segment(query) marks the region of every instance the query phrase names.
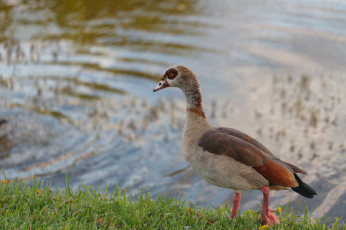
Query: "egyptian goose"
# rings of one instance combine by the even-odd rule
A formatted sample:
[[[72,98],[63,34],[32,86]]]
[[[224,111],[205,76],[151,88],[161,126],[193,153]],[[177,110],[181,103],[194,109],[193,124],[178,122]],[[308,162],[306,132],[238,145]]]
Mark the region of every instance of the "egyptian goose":
[[[274,213],[274,211],[268,208],[269,190],[292,190],[300,194],[305,197],[310,198],[317,194],[315,190],[301,180],[296,173],[306,174],[306,172],[298,167],[279,159],[263,145],[249,136],[235,129],[222,127],[216,128],[210,125],[203,110],[202,103],[202,97],[198,80],[196,76],[191,70],[184,66],[177,65],[168,69],[164,74],[159,84],[155,87],[154,92],[158,91],[167,87],[177,87],[181,89],[185,95],[187,104],[186,111],[186,120],[183,131],[182,142],[182,148],[185,159],[198,174],[208,182],[216,186],[228,188],[235,190],[235,194],[233,198],[233,206],[231,214],[232,220],[237,214],[241,196],[241,191],[258,189],[263,192],[263,203],[261,213],[262,223],[270,225],[280,223],[278,218]]]

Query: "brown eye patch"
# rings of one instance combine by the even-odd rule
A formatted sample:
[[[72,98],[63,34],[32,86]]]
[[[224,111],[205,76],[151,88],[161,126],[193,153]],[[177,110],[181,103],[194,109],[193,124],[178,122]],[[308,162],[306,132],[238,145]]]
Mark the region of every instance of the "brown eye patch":
[[[178,74],[178,71],[172,68],[168,70],[167,70],[165,75],[170,79],[174,79]]]

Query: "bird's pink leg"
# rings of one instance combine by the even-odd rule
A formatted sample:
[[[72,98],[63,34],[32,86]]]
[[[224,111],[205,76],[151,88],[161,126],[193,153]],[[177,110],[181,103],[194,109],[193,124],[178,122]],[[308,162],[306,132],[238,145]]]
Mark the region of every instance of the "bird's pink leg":
[[[262,224],[272,225],[277,224],[281,223],[280,222],[279,218],[276,216],[273,210],[269,209],[269,188],[267,187],[261,187],[260,189],[263,193],[263,201],[261,217],[262,217]]]
[[[241,193],[239,192],[235,192],[233,199],[233,206],[231,214],[231,218],[234,219],[237,214],[239,208],[239,204],[241,199]]]

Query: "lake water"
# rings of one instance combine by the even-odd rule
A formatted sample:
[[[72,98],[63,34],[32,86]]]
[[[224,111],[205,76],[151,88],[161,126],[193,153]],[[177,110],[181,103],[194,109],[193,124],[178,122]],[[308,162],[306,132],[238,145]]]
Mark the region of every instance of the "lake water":
[[[333,221],[333,217],[346,215],[346,4],[342,1],[260,1],[232,1],[190,0],[174,1],[138,0],[118,1],[54,0],[38,1],[5,0],[0,2],[0,118],[8,121],[0,127],[0,165],[9,179],[30,180],[36,175],[55,186],[64,187],[68,176],[69,183],[75,188],[82,185],[104,188],[104,182],[112,191],[119,181],[122,189],[131,191],[135,196],[142,189],[149,190],[153,197],[158,194],[176,197],[180,194],[200,205],[216,206],[224,203],[232,197],[234,191],[212,186],[201,180],[184,161],[180,148],[185,102],[182,93],[176,89],[167,89],[154,94],[152,90],[168,67],[175,64],[185,64],[199,76],[208,117],[213,125],[233,127],[242,130],[259,140],[281,158],[304,168],[309,174],[303,179],[317,190],[319,195],[312,200],[307,200],[289,191],[272,192],[271,207],[293,201],[294,210],[304,212],[306,202],[314,216],[327,216],[327,221]],[[243,192],[241,210],[252,208],[258,209],[262,198],[260,191]]]

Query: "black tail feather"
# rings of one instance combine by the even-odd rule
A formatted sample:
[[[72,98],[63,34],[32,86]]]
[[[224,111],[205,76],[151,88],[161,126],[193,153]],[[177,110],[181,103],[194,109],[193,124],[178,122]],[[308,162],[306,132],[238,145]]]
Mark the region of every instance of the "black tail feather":
[[[294,174],[295,178],[297,181],[299,185],[300,186],[293,188],[292,186],[292,190],[296,192],[305,197],[309,198],[313,198],[315,194],[316,196],[317,194],[317,192],[312,188],[301,180],[296,174]]]

